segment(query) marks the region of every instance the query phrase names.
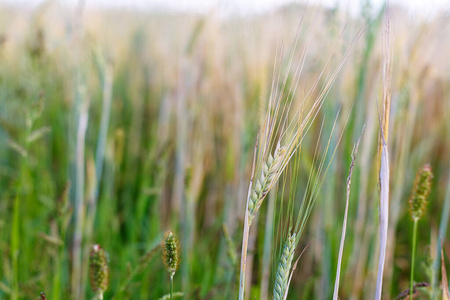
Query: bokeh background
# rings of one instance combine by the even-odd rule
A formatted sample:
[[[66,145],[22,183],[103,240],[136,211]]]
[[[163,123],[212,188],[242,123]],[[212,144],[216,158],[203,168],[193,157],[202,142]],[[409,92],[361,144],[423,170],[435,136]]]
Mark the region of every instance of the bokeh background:
[[[0,299],[37,299],[42,291],[51,299],[91,299],[94,295],[89,286],[88,258],[91,245],[99,242],[109,255],[110,285],[104,299],[158,299],[168,293],[169,283],[158,246],[165,231],[170,229],[179,237],[182,247],[182,264],[174,279],[175,291],[182,291],[187,299],[236,299],[238,290],[239,260],[246,196],[251,173],[253,149],[272,89],[285,91],[283,100],[299,105],[309,89],[313,98],[327,84],[327,75],[344,63],[316,120],[303,141],[295,175],[290,168],[280,180],[282,187],[273,190],[263,205],[252,227],[249,251],[247,295],[250,299],[271,299],[286,211],[280,205],[289,199],[286,189],[299,191],[295,206],[300,205],[317,148],[323,153],[331,134],[331,149],[337,149],[333,159],[328,151],[330,165],[297,254],[308,244],[293,275],[288,299],[330,299],[333,291],[345,204],[346,183],[353,145],[365,127],[354,170],[340,288],[340,299],[371,299],[374,293],[378,255],[378,130],[377,100],[382,98],[382,67],[385,18],[383,2],[327,3],[272,3],[243,5],[219,3],[156,2],[152,5],[121,2],[7,1],[0,4]],[[409,287],[412,227],[407,204],[417,169],[430,162],[434,175],[428,207],[419,225],[415,280],[430,283],[437,269],[438,236],[442,235],[446,263],[449,268],[450,244],[447,232],[450,201],[450,14],[445,5],[420,5],[418,10],[393,1],[390,8],[393,41],[392,60],[392,102],[390,127],[391,209],[383,298],[392,299]],[[296,87],[296,93],[281,84],[272,86],[273,78],[279,74],[287,77],[288,87]],[[304,48],[307,54],[299,82],[293,74],[301,59]],[[424,289],[418,297],[425,297],[430,290]],[[360,29],[366,30],[360,38],[356,38]],[[274,74],[276,57],[280,62]]]

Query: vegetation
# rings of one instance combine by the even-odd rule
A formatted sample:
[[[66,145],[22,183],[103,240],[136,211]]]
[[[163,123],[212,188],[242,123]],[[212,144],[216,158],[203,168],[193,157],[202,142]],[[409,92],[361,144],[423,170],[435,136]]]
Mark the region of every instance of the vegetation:
[[[51,1],[34,9],[0,6],[0,299],[176,299],[362,299],[408,297],[439,299],[448,296],[447,274],[450,245],[447,232],[450,212],[450,70],[450,21],[447,14],[425,19],[410,16],[395,6],[372,15],[368,4],[360,17],[350,17],[338,9],[293,5],[263,15],[223,16],[214,11],[207,15],[62,7]]]

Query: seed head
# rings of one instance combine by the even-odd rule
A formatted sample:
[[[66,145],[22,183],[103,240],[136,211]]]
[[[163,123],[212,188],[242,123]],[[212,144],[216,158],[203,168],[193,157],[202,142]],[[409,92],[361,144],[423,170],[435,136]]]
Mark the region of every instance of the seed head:
[[[163,241],[163,261],[165,265],[168,272],[173,276],[177,270],[179,266],[180,260],[180,244],[178,240],[174,234],[169,230],[165,235]]]
[[[431,180],[433,176],[430,164],[426,164],[418,171],[415,179],[410,200],[409,201],[409,207],[411,215],[414,220],[420,219],[425,209],[427,202],[427,198],[430,192],[431,188]]]
[[[283,299],[286,292],[288,286],[289,276],[294,254],[296,245],[296,233],[290,235],[286,241],[284,246],[282,255],[279,262],[275,282],[273,294],[273,300],[279,300]]]
[[[99,292],[103,293],[108,288],[109,280],[109,270],[107,262],[107,256],[103,248],[98,244],[92,246],[89,259],[90,263],[90,281],[92,288],[94,292]]]
[[[270,153],[266,160],[262,162],[261,171],[259,178],[257,178],[252,190],[248,204],[249,216],[249,224],[256,214],[265,197],[271,188],[276,182],[281,173],[283,165],[285,161],[286,157],[286,146],[282,146],[281,147],[279,143],[276,148],[273,157]]]

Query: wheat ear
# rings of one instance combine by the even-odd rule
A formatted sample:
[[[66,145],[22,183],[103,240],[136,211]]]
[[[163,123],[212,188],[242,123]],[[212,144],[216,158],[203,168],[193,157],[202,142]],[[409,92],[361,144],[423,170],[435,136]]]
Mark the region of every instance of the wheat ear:
[[[286,147],[278,144],[274,152],[274,155],[269,154],[268,158],[262,163],[261,169],[261,173],[259,177],[256,181],[252,189],[252,191],[248,200],[249,224],[250,225],[252,221],[263,201],[265,197],[271,188],[276,182],[283,168],[286,156]]]
[[[273,300],[283,300],[287,291],[290,271],[292,263],[296,245],[296,234],[294,233],[288,237],[283,248],[283,252],[278,265],[278,269],[276,274],[276,278],[273,295]]]

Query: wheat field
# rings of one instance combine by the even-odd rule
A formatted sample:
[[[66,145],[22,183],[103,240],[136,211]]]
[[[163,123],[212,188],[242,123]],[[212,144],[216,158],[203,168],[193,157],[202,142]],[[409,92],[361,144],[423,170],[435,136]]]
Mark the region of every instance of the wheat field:
[[[33,8],[0,4],[0,299],[221,299],[408,299],[410,286],[415,286],[414,299],[448,299],[450,255],[449,224],[450,202],[450,19],[448,11],[428,18],[409,15],[405,9],[394,5],[375,12],[365,5],[360,16],[351,16],[344,11],[315,5],[286,5],[268,13],[225,16],[215,9],[205,14],[195,13],[70,7],[50,1]],[[382,268],[382,290],[376,282]],[[379,262],[380,252],[385,255],[384,266]]]

